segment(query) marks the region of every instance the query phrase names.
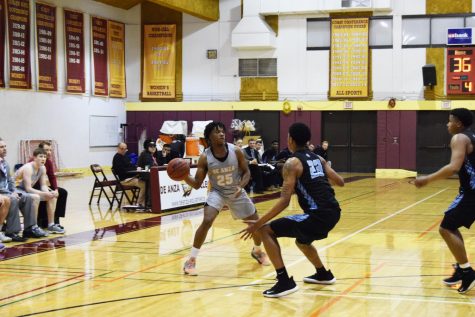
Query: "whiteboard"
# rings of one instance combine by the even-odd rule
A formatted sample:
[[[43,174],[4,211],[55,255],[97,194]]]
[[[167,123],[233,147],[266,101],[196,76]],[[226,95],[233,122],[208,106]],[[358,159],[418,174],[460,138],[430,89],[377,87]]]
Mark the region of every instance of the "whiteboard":
[[[91,115],[89,122],[89,146],[92,147],[115,146],[119,143],[119,136],[118,129],[119,129],[117,116],[101,116]]]

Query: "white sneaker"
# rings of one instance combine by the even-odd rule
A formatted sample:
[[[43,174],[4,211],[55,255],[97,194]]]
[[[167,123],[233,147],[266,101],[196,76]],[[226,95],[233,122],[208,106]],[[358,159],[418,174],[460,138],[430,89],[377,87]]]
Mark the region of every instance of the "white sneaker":
[[[64,234],[65,232],[65,230],[57,225],[58,224],[54,224],[54,225],[49,226],[47,230],[51,233],[56,234]]]
[[[0,242],[11,242],[12,240],[12,238],[8,237],[2,232],[0,232]]]

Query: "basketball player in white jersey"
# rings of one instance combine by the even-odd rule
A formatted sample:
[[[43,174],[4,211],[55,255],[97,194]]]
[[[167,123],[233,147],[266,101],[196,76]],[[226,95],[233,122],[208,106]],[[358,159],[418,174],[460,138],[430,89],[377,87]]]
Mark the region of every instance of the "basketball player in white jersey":
[[[225,127],[223,123],[214,121],[205,126],[204,136],[207,141],[209,146],[201,155],[198,162],[197,172],[194,177],[188,175],[184,181],[193,188],[199,189],[207,174],[207,172],[211,186],[204,208],[204,217],[202,222],[195,234],[194,241],[190,256],[183,266],[184,273],[188,275],[197,275],[196,266],[196,258],[209,230],[220,211],[227,205],[232,213],[233,218],[243,220],[255,220],[259,219],[254,205],[243,188],[248,182],[250,178],[250,173],[248,166],[241,149],[225,141]],[[254,236],[254,247],[250,255],[262,265],[271,265],[265,253],[261,249],[261,240],[259,236]]]

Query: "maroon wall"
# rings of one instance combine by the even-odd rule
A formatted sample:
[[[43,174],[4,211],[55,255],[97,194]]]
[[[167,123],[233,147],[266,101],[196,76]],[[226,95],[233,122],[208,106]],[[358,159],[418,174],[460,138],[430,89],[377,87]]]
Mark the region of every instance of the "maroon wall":
[[[417,111],[378,111],[377,116],[377,168],[399,168],[412,170],[416,170],[416,135]]]
[[[377,111],[377,168],[398,168],[416,170],[416,133],[417,111]],[[126,139],[131,152],[137,152],[137,140],[144,129],[147,129],[147,136],[151,138],[157,138],[164,120],[186,120],[188,124],[188,129],[190,133],[193,121],[215,120],[223,122],[227,128],[227,142],[233,142],[229,127],[234,115],[233,111],[198,111],[194,112],[174,111],[127,111],[127,121],[128,125]],[[322,113],[318,111],[293,111],[287,115],[280,113],[280,138],[281,148],[286,147],[288,128],[295,122],[301,122],[306,124],[312,129],[312,143],[320,144],[322,136]]]
[[[322,115],[320,111],[293,111],[287,115],[282,112],[280,114],[280,142],[281,150],[287,146],[287,141],[288,129],[293,123],[298,122],[304,123],[310,127],[312,134],[312,138],[311,142],[314,144],[321,144],[322,131],[321,126]]]
[[[228,111],[199,111],[195,112],[175,111],[127,111],[127,128],[126,141],[130,150],[128,151],[137,153],[138,146],[137,141],[144,129],[147,129],[147,137],[154,139],[157,138],[160,133],[159,131],[164,121],[169,120],[185,120],[188,124],[188,132],[191,132],[193,121],[199,121],[214,120],[223,122],[228,130],[226,137],[228,142],[232,142],[232,135],[230,132],[230,128],[231,121],[234,117],[234,112]]]

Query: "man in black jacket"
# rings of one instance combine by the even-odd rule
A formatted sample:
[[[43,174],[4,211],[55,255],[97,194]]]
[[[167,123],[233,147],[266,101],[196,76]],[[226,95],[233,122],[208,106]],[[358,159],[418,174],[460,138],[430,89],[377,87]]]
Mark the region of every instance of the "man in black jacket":
[[[180,157],[179,156],[179,155],[176,151],[172,150],[172,148],[170,144],[164,144],[162,150],[157,152],[157,162],[159,166],[161,166],[165,164],[168,164],[172,159]]]
[[[134,186],[140,189],[138,200],[138,204],[141,206],[145,206],[146,183],[138,178],[138,175],[129,172],[136,170],[136,168],[131,162],[129,158],[126,154],[127,150],[127,144],[123,143],[119,143],[117,148],[117,152],[114,156],[112,166],[114,172],[118,177],[122,185],[130,186]]]

